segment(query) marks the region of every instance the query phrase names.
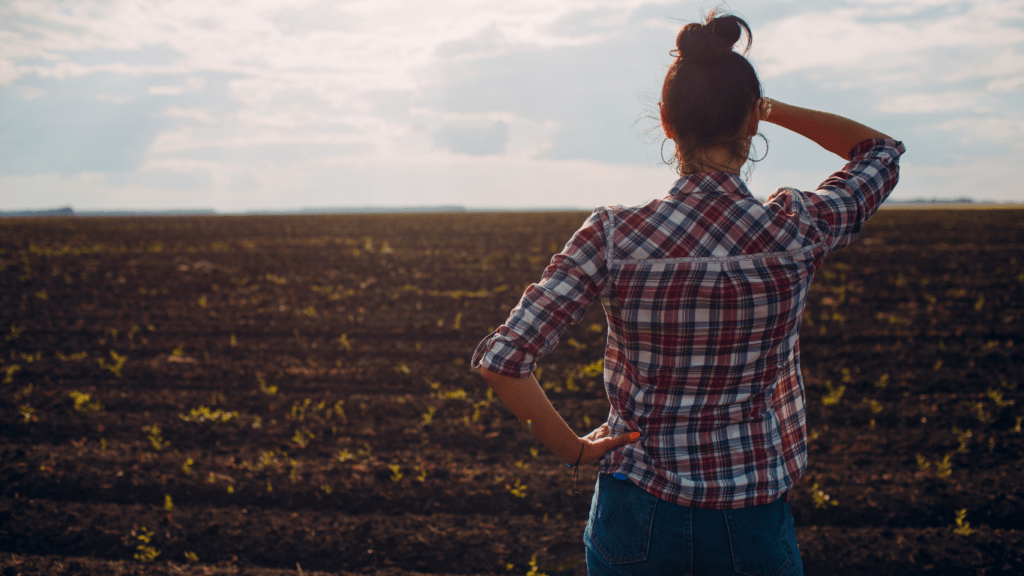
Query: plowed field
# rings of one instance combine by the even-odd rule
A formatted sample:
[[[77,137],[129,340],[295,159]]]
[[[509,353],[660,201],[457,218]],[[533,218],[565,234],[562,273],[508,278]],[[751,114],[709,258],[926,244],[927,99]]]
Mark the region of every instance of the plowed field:
[[[467,366],[477,342],[498,325],[586,217],[587,213],[370,215],[0,219],[0,568],[3,574],[277,574],[316,571],[345,574],[584,574],[582,539],[597,467],[580,468],[580,496],[573,496],[572,473],[535,440]],[[885,210],[870,221],[855,244],[833,255],[816,277],[801,333],[811,454],[807,473],[794,490],[793,510],[807,574],[1024,574],[1024,210],[987,210]],[[540,365],[540,380],[560,412],[582,434],[603,422],[609,408],[595,363],[603,358],[604,311],[596,304]]]

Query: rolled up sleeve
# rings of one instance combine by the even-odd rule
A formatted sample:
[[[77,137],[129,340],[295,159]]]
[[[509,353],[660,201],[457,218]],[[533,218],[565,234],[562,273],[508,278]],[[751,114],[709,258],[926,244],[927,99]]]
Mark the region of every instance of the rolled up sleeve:
[[[851,150],[851,160],[839,171],[832,174],[814,191],[806,194],[808,211],[829,252],[845,247],[856,237],[865,221],[875,213],[881,204],[891,193],[899,179],[899,158],[906,150],[901,142],[886,138],[882,139],[870,139],[860,143]]]
[[[580,322],[589,306],[601,292],[607,279],[607,267],[605,259],[604,221],[608,217],[603,208],[596,208],[566,245],[563,251],[553,256],[540,281],[528,287],[504,324],[486,337],[479,343],[471,359],[471,366],[516,378],[525,378],[533,372],[539,358],[551,352],[570,323]]]

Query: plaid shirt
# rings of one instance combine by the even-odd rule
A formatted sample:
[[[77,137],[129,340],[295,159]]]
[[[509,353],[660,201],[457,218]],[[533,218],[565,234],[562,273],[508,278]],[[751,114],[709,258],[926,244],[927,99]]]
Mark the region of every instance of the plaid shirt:
[[[578,323],[591,303],[600,296],[609,323],[603,376],[611,407],[608,420],[612,435],[639,430],[643,438],[606,454],[599,465],[601,473],[623,473],[644,490],[661,499],[689,507],[733,509],[774,502],[795,484],[806,468],[805,404],[799,357],[799,328],[813,275],[827,254],[849,244],[897,184],[902,143],[887,138],[864,141],[852,150],[852,160],[812,192],[780,187],[764,204],[753,198],[741,179],[728,173],[702,173],[681,177],[665,198],[641,205],[596,208],[559,254],[554,255],[539,283],[530,285],[505,323],[479,343],[470,365],[521,379],[533,372],[538,358],[552,351],[569,323]]]

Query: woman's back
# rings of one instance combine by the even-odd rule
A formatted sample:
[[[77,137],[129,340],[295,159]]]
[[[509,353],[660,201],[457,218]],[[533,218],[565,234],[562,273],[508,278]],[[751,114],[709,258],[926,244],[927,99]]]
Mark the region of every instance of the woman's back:
[[[600,461],[599,477],[585,538],[590,574],[665,573],[700,567],[710,573],[751,573],[748,561],[766,573],[802,573],[787,496],[806,466],[805,408],[799,358],[799,328],[814,273],[829,253],[849,244],[897,184],[902,143],[850,119],[766,100],[752,66],[732,48],[748,25],[738,17],[711,15],[704,24],[687,24],[677,38],[677,59],[667,74],[660,104],[665,135],[675,142],[681,177],[666,197],[641,206],[598,207],[546,269],[539,283],[530,285],[504,324],[478,344],[471,363],[531,431],[568,464]],[[607,423],[580,439],[557,414],[532,374],[539,358],[551,352],[570,323],[577,323],[596,299],[604,306],[609,326],[604,361],[604,380],[611,407]],[[811,193],[782,187],[763,204],[752,197],[739,176],[760,121],[769,121],[807,137],[849,161]]]

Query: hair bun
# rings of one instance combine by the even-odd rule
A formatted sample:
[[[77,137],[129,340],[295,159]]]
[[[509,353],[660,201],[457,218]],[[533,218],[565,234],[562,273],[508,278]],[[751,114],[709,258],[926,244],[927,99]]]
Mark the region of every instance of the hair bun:
[[[677,36],[676,43],[679,58],[691,60],[716,60],[727,56],[741,37],[743,28],[747,30],[749,38],[750,34],[749,28],[743,20],[735,16],[727,15],[716,17],[713,11],[704,24],[693,23],[685,25]]]

